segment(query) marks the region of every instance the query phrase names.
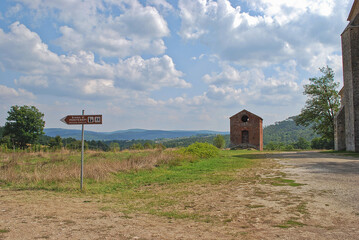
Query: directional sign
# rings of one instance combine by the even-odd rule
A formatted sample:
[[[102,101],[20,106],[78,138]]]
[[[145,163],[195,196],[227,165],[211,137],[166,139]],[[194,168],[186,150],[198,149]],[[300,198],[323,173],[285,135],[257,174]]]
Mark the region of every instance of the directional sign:
[[[102,124],[102,115],[69,115],[61,119],[61,121],[69,125],[73,125],[92,124]]]

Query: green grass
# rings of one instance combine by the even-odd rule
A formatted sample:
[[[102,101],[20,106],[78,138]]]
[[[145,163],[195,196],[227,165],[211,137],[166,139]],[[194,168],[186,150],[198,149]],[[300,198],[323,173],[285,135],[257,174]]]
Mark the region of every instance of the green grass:
[[[302,214],[309,214],[307,207],[308,202],[307,204],[307,202],[302,202],[297,206],[296,210],[298,210],[296,211]]]
[[[247,168],[255,164],[255,160],[238,156],[238,153],[246,153],[238,151],[233,152],[226,151],[222,151],[219,156],[207,159],[202,159],[195,161],[182,162],[182,164],[178,166],[162,166],[150,171],[146,170],[134,171],[126,173],[121,172],[114,175],[111,180],[104,182],[95,182],[87,180],[86,183],[86,191],[93,193],[115,193],[128,191],[132,191],[135,189],[140,189],[144,187],[157,186],[165,185],[166,186],[184,183],[194,183],[199,184],[203,183],[218,184],[234,180],[236,178],[235,171],[242,168]]]
[[[302,223],[294,220],[289,220],[285,222],[285,223],[277,225],[275,225],[275,227],[282,228],[300,227],[302,227],[306,225]]]
[[[280,177],[277,177],[273,178],[266,178],[262,179],[262,183],[268,183],[274,186],[289,186],[296,187],[305,185],[306,184],[297,183],[293,180],[287,179]]]
[[[11,231],[8,229],[0,229],[0,233],[7,233]]]

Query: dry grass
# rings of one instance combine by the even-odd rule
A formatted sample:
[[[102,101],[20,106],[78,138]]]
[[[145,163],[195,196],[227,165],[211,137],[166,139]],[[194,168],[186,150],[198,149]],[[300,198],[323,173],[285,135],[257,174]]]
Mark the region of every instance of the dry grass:
[[[0,183],[15,183],[48,182],[64,182],[78,179],[81,166],[79,152],[60,151],[53,153],[46,152],[34,153],[17,153],[5,154],[3,152],[0,156]],[[112,153],[88,151],[85,155],[85,163],[84,167],[85,177],[97,181],[106,180],[112,173],[134,171],[145,169],[149,170],[164,164],[171,165],[176,165],[185,160],[191,160],[191,156],[184,155],[174,150],[149,150],[145,151],[137,151]]]

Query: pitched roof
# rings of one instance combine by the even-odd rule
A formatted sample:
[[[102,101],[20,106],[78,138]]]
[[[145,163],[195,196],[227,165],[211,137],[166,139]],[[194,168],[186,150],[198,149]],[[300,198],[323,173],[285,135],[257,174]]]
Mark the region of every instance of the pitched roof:
[[[354,2],[351,9],[350,13],[347,20],[350,21],[352,21],[359,13],[359,0],[354,0]]]
[[[247,111],[249,110],[244,109],[243,110],[237,113],[230,117],[231,118],[235,116],[244,112],[249,113],[252,115],[254,115],[256,117],[261,119],[262,121],[263,119],[255,114],[252,114],[254,113]]]

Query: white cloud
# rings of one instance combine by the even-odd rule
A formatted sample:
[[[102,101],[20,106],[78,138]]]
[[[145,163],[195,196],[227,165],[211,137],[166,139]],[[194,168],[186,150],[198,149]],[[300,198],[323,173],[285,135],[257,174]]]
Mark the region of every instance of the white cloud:
[[[116,77],[119,81],[120,86],[125,86],[128,84],[131,88],[139,90],[155,90],[165,86],[170,86],[187,88],[192,86],[181,78],[183,73],[175,69],[175,65],[170,57],[166,55],[160,58],[153,58],[146,60],[138,56],[135,56],[125,60],[120,60],[116,67]]]
[[[47,88],[48,86],[48,81],[47,77],[42,75],[38,76],[34,75],[29,75],[31,76],[20,76],[20,78],[19,79],[15,79],[15,82],[16,84],[25,86],[34,87]]]
[[[314,14],[322,16],[330,16],[333,12],[335,5],[334,0],[304,0],[298,1],[276,0],[277,1],[269,0],[260,0],[258,1],[251,1],[250,3],[252,7],[262,12],[267,16],[271,17],[276,22],[281,25],[286,24],[294,20],[298,20],[301,15],[307,14]]]
[[[162,10],[167,13],[167,12],[172,11],[174,10],[173,6],[165,0],[147,0],[147,3],[156,7],[157,9]]]
[[[21,100],[25,102],[31,99],[35,99],[35,97],[32,93],[20,88],[16,90],[17,89],[6,87],[8,86],[0,85],[0,98],[2,102],[9,102],[7,103],[15,102],[19,100]]]
[[[144,6],[136,0],[124,0],[114,1],[108,0],[98,1],[94,0],[80,1],[61,1],[57,0],[51,1],[37,1],[36,4],[26,0],[19,0],[28,6],[43,14],[47,14],[52,13],[66,24],[60,27],[61,37],[55,42],[67,51],[90,51],[105,57],[126,57],[134,55],[149,54],[159,55],[164,53],[166,48],[162,38],[167,37],[170,33],[166,22],[154,6]],[[155,1],[154,4],[169,7],[169,5],[162,1]],[[104,5],[114,11],[104,11]]]
[[[47,45],[43,43],[40,38],[36,33],[32,32],[27,28],[23,25],[18,22],[16,22],[10,25],[10,34],[5,33],[1,28],[0,31],[0,63],[3,67],[6,66],[7,68],[19,70],[19,71],[34,74],[38,74],[44,71],[50,72],[55,70],[53,67],[60,63],[59,57],[55,54],[49,51]]]
[[[20,86],[38,92],[46,92],[46,94],[62,95],[84,97],[91,95],[106,97],[124,95],[131,95],[133,91],[141,91],[145,93],[154,90],[164,87],[190,87],[191,85],[182,79],[183,73],[177,70],[172,60],[169,56],[165,55],[161,57],[145,59],[139,56],[135,56],[124,60],[119,60],[117,64],[96,63],[94,53],[82,51],[68,55],[58,55],[50,51],[37,34],[31,31],[23,25],[17,22],[10,26],[10,32],[6,33],[0,28],[0,65],[5,69],[14,70],[24,75],[15,81]]]
[[[226,63],[222,63],[222,72],[218,73],[215,73],[207,74],[202,78],[206,83],[218,85],[240,85],[244,86],[248,85],[249,80],[250,81],[256,81],[259,79],[263,79],[264,75],[261,71],[257,69],[253,69],[242,71],[240,71]]]
[[[237,63],[247,67],[265,67],[286,62],[295,59],[302,68],[312,67],[312,63],[320,61],[328,63],[327,59],[317,49],[320,44],[331,55],[340,50],[339,36],[345,25],[346,13],[348,1],[320,0],[287,1],[283,0],[274,1],[268,0],[248,1],[252,13],[244,12],[240,6],[233,7],[228,0],[209,1],[193,0],[179,0],[180,15],[182,20],[180,34],[182,38],[189,40],[199,40],[210,48],[214,54],[218,55],[221,59]]]
[[[239,105],[248,105],[252,104],[267,105],[273,105],[292,104],[297,101],[297,98],[301,98],[302,93],[299,86],[296,81],[298,80],[298,73],[296,70],[297,63],[294,61],[290,61],[283,67],[276,67],[272,76],[265,76],[261,70],[254,68],[240,71],[234,67],[222,63],[222,72],[221,72],[203,76],[203,80],[210,84],[207,91],[204,95],[209,101],[211,106],[223,106],[227,107]]]
[[[6,17],[10,17],[14,15],[15,15],[21,11],[22,7],[20,4],[16,4],[16,5],[8,9],[5,14]]]

